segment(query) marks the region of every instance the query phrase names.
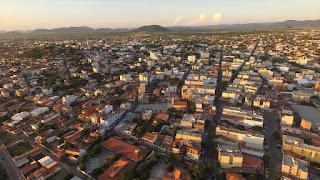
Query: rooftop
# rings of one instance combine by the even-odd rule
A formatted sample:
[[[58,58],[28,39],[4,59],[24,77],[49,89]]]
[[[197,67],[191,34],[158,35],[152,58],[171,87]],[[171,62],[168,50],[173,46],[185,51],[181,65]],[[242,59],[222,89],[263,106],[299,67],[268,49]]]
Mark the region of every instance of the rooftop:
[[[112,137],[105,141],[106,142],[101,143],[101,146],[108,149],[113,151],[117,153],[120,153],[125,156],[137,162],[140,158],[145,156],[147,154],[147,150],[144,148],[136,146],[124,141],[118,139],[113,137]]]
[[[122,157],[115,162],[107,169],[100,175],[99,175],[97,179],[100,180],[120,180],[121,178],[121,173],[125,171],[131,167],[131,166],[135,164],[134,162],[124,157]]]
[[[320,118],[319,120],[320,115],[320,111],[314,108],[309,106],[299,105],[292,105],[292,108],[298,113],[301,118],[308,121],[312,123],[312,128],[314,129],[318,129],[319,126],[320,128]]]

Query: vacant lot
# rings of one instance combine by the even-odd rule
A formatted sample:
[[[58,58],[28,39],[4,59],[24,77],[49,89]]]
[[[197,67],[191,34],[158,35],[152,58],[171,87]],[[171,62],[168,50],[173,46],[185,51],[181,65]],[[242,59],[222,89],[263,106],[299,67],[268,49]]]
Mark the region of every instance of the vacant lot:
[[[15,146],[8,149],[8,151],[12,157],[15,157],[23,154],[33,149],[33,147],[29,144],[25,142],[20,142],[22,143],[19,143]]]
[[[86,169],[85,172],[90,174],[93,169],[101,167],[104,163],[106,163],[109,156],[113,154],[114,154],[114,153],[106,149],[102,148],[102,149],[101,153],[96,156],[89,159],[88,160],[86,165]]]
[[[167,171],[165,167],[165,163],[164,162],[160,160],[160,162],[155,166],[153,166],[153,168],[151,170],[150,180],[162,180],[163,176],[167,174]]]
[[[45,180],[60,180],[70,176],[68,172],[65,170],[63,169],[50,176]],[[68,177],[67,179],[69,179]]]

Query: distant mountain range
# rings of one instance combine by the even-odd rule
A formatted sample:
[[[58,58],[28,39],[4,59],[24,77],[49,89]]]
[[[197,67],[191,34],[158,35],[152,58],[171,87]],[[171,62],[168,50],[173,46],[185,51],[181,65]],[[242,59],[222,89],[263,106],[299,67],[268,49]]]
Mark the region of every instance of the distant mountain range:
[[[168,29],[158,25],[151,25],[149,26],[143,26],[133,30],[133,32],[166,32],[170,30]]]
[[[316,28],[320,27],[320,19],[316,20],[307,20],[303,21],[289,20],[283,22],[263,23],[258,23],[238,24],[223,24],[217,25],[197,26],[191,26],[187,27],[185,26],[181,26],[171,27],[171,29],[183,29],[187,28],[192,29],[250,29],[269,28]]]
[[[266,23],[260,23],[238,24],[223,24],[217,25],[195,26],[180,26],[164,27],[157,25],[143,26],[135,29],[131,28],[114,29],[108,28],[102,28],[96,29],[85,26],[79,27],[66,27],[50,29],[36,29],[32,31],[12,31],[8,32],[4,31],[0,31],[0,34],[16,35],[25,33],[38,34],[63,34],[86,33],[92,33],[99,32],[103,33],[114,32],[151,32],[149,33],[156,32],[166,32],[172,30],[185,30],[190,29],[199,30],[204,29],[202,30],[217,29],[247,29],[278,28],[316,28],[320,27],[320,19],[316,20],[308,20],[302,21],[290,20],[282,22]]]

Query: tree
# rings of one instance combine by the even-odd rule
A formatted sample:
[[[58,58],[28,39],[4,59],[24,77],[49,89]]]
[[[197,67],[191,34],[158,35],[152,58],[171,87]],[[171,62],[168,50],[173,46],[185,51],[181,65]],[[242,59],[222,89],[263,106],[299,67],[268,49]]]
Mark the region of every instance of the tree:
[[[275,132],[271,135],[276,139],[278,140],[282,138],[280,138],[280,133],[276,131],[277,132]]]
[[[95,145],[93,149],[92,148],[92,153],[95,155],[100,154],[101,150],[100,146],[99,145]]]
[[[280,180],[281,179],[281,175],[282,174],[278,173],[272,178],[275,180]]]
[[[189,167],[190,170],[192,175],[194,178],[195,179],[199,180],[204,178],[204,170],[201,166],[197,165],[192,165],[192,163]]]
[[[80,164],[79,167],[80,170],[84,171],[86,169],[86,165],[84,164]]]
[[[172,172],[174,168],[172,164],[170,162],[166,164],[166,169],[170,172]]]
[[[196,108],[194,104],[193,104],[189,106],[191,113],[194,113],[196,110]]]
[[[63,138],[65,137],[61,137],[60,139],[59,137],[58,143],[61,144],[63,143],[65,139]]]
[[[93,169],[91,173],[92,175],[92,176],[96,177],[100,175],[101,173],[102,175],[103,169],[101,168],[95,168],[97,169]]]
[[[135,178],[136,174],[136,170],[137,166],[135,165],[131,167],[130,166],[129,170],[126,171],[121,174],[121,180],[131,180]]]
[[[266,155],[263,155],[263,159],[264,165],[265,168],[269,168],[270,157]]]
[[[247,180],[258,180],[257,176],[254,174],[249,174],[251,175],[247,176]]]
[[[73,178],[74,174],[73,176],[73,173],[68,173],[64,178],[64,180],[71,180],[69,179]]]
[[[87,129],[85,129],[81,131],[81,135],[84,136],[86,136],[90,134],[89,130]]]

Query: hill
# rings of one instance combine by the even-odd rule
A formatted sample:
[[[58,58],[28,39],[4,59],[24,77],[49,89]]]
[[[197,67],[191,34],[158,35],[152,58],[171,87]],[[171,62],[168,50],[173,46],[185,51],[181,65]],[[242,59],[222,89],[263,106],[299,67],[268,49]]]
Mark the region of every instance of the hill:
[[[132,31],[135,32],[165,32],[169,31],[168,29],[158,25],[152,25],[148,26],[143,26],[138,28]]]
[[[258,23],[238,24],[224,24],[216,25],[198,26],[184,26],[174,27],[170,27],[170,29],[252,29],[271,28],[315,28],[320,27],[320,19],[318,20],[307,20],[303,21],[289,20],[283,22],[263,23]]]
[[[120,28],[116,29],[106,28],[102,28],[96,29],[85,26],[79,27],[66,27],[50,29],[36,29],[32,31],[29,30],[25,31],[16,30],[18,31],[0,31],[0,34],[12,35],[27,34],[31,33],[32,34],[69,34],[86,33],[105,32],[103,33],[116,32],[150,32],[148,33],[157,32],[167,32],[171,30],[208,30],[213,29],[211,30],[220,29],[225,30],[248,29],[266,29],[301,28],[320,28],[320,19],[316,20],[306,20],[302,21],[292,20],[288,20],[283,22],[261,23],[236,24],[221,24],[217,25],[195,26],[184,26],[164,27],[157,25],[143,26],[133,30],[128,28]]]
[[[113,30],[109,28],[103,28],[95,29],[85,26],[81,26],[83,27],[66,27],[50,29],[37,29],[31,32],[31,33],[36,34],[68,34],[85,33],[104,32],[112,32]]]

